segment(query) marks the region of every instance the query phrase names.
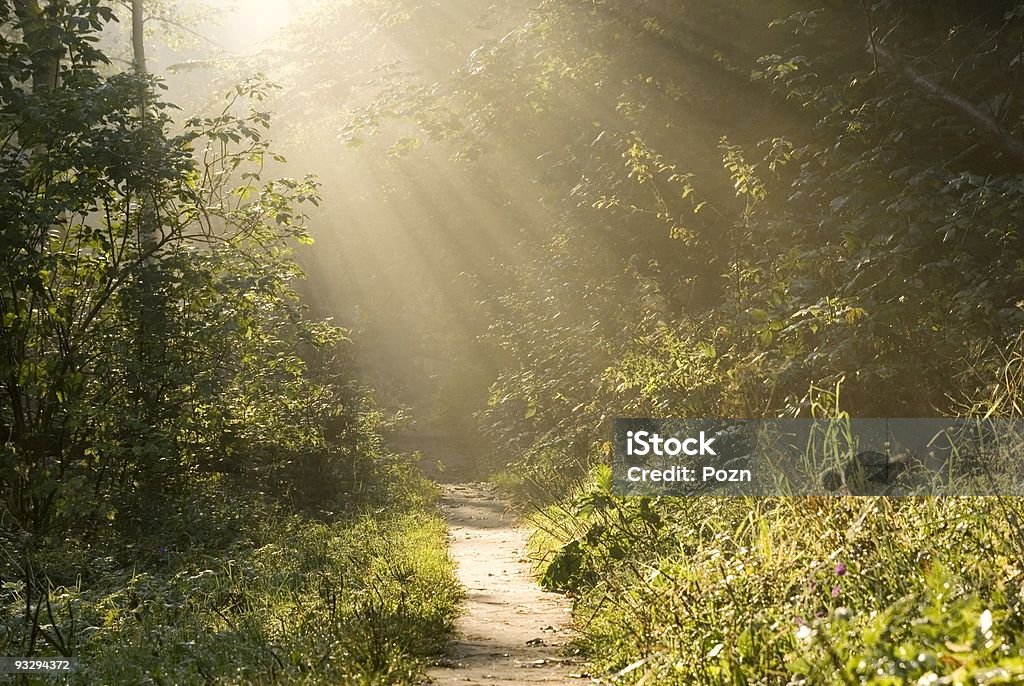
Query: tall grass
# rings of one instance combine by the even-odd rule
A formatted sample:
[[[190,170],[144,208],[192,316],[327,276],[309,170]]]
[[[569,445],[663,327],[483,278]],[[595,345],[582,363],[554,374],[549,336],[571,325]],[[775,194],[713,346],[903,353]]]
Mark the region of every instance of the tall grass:
[[[534,515],[532,547],[543,585],[573,595],[580,647],[613,682],[627,684],[842,684],[896,685],[1024,683],[1024,500],[1006,497],[963,497],[623,498],[613,494],[610,468],[600,463],[567,495]],[[964,406],[973,415],[1012,416],[1023,408],[1022,345],[1018,341],[993,385],[990,398]],[[815,390],[815,416],[840,416],[838,389],[831,393]]]
[[[141,539],[131,550],[97,557],[101,542],[80,542],[60,548],[61,559],[47,560],[51,572],[50,605],[53,617],[43,622],[43,630],[67,646],[80,664],[70,684],[419,684],[427,657],[440,651],[449,637],[461,592],[446,551],[446,527],[424,497],[394,501],[390,506],[320,521],[238,493],[236,498],[196,497],[192,522],[176,522]],[[4,587],[0,647],[19,622],[22,607],[13,584]]]
[[[607,477],[599,467],[592,483],[569,501],[535,516],[534,549],[541,562],[543,584],[575,595],[581,645],[604,673],[619,674],[623,683],[668,684],[807,684],[1002,683],[994,677],[1024,681],[1024,538],[1019,527],[1024,507],[1019,500],[988,498],[744,498],[621,499],[602,487]]]

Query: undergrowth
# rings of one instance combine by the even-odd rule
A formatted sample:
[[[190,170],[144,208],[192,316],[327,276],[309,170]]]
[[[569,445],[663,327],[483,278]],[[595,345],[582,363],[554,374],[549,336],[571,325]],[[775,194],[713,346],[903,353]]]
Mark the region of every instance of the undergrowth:
[[[575,495],[535,516],[534,550],[541,556],[543,585],[575,595],[581,646],[603,673],[617,674],[623,684],[936,684],[1024,683],[1024,534],[1020,527],[1024,506],[1019,500],[988,498],[745,498],[625,499],[611,495],[610,471],[602,465]]]
[[[594,661],[595,669],[622,684],[741,684],[916,685],[1024,683],[1024,499],[1008,497],[750,497],[626,498],[614,494],[611,468],[598,462],[574,487],[531,516],[535,532],[531,542],[543,586],[574,597],[580,648]],[[964,415],[1005,417],[1019,414],[1024,387],[1020,373],[1023,345],[1019,339],[1005,357],[986,398],[963,404]],[[822,416],[840,412],[838,392],[820,395],[814,410]],[[506,488],[542,480],[523,472],[519,481],[505,478]]]
[[[427,657],[440,651],[449,637],[460,593],[447,552],[445,524],[432,510],[428,486],[407,476],[407,492],[384,507],[366,507],[345,514],[314,517],[232,486],[219,476],[196,486],[180,514],[124,545],[124,534],[111,535],[109,540],[73,540],[39,553],[38,562],[46,567],[49,589],[37,643],[47,655],[59,645],[80,664],[68,683],[181,684],[417,684]],[[25,607],[18,583],[3,584],[0,653],[19,654]]]

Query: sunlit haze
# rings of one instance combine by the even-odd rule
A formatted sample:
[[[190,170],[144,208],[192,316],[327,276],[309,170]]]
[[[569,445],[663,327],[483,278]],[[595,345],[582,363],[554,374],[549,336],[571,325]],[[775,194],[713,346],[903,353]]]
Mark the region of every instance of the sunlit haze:
[[[432,686],[564,684],[634,686],[859,686],[1024,683],[1024,0],[0,0],[0,682],[98,685]]]
[[[214,39],[227,50],[243,54],[256,52],[265,47],[265,42],[284,27],[293,16],[292,8],[294,0],[217,0],[209,5],[214,11],[215,23],[204,28],[204,33]]]

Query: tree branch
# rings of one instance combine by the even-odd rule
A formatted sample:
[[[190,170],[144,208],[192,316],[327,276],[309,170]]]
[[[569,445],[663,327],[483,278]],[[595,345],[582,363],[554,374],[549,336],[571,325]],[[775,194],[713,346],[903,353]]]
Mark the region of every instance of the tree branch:
[[[1024,165],[1024,140],[1004,130],[993,116],[973,103],[916,71],[913,66],[904,63],[886,48],[876,42],[867,46],[879,60],[879,65],[901,76],[919,91],[925,95],[941,102],[953,109],[961,116],[992,136],[999,144],[1002,151],[1019,164]]]

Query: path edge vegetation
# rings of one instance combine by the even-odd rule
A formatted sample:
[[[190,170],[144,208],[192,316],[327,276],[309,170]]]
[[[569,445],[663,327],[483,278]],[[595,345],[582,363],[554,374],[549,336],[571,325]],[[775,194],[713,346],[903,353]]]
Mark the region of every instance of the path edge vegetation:
[[[452,87],[452,100],[493,103],[492,92],[525,103],[524,113],[466,128],[464,139],[529,141],[553,189],[548,206],[559,215],[549,234],[527,242],[507,286],[485,300],[495,318],[480,339],[505,359],[479,423],[504,451],[495,461],[496,483],[534,513],[533,551],[542,585],[573,597],[580,649],[594,660],[595,672],[626,684],[900,684],[1020,683],[1024,678],[1024,505],[1020,498],[622,498],[613,493],[609,464],[610,417],[910,417],[955,416],[1019,417],[1024,406],[1024,304],[1021,300],[1020,111],[978,105],[1008,99],[1006,73],[1020,70],[1021,3],[758,3],[636,2],[626,13],[618,3],[547,1],[534,7],[527,22],[479,56]],[[713,86],[689,74],[707,70]]]
[[[0,654],[78,658],[70,683],[326,683],[337,684],[414,683],[450,634],[460,593],[446,549],[447,532],[435,509],[436,491],[419,475],[414,457],[388,452],[381,435],[391,421],[354,375],[347,332],[325,321],[309,320],[293,287],[301,276],[293,247],[310,242],[305,208],[319,204],[317,180],[269,175],[286,171],[286,162],[269,147],[270,116],[260,106],[274,86],[257,76],[233,88],[216,116],[188,118],[160,98],[161,84],[142,69],[118,72],[97,45],[98,34],[117,17],[106,4],[90,1],[25,2],[1,4],[0,75],[0,354],[0,487]]]

